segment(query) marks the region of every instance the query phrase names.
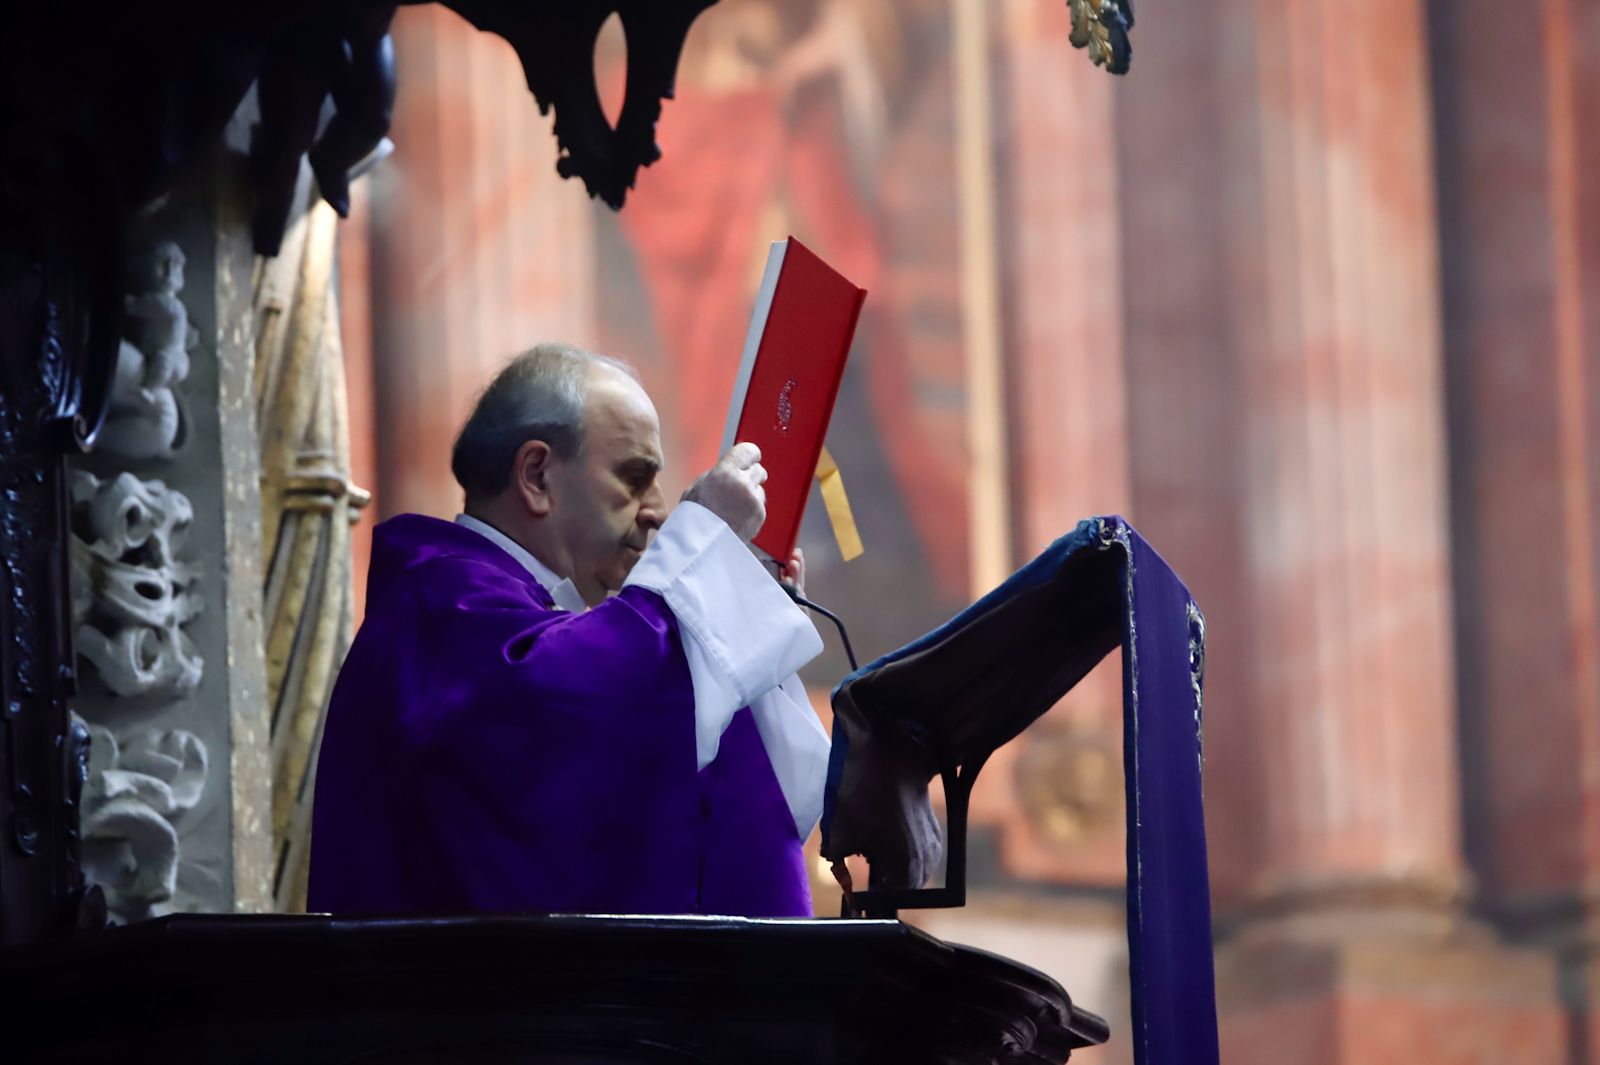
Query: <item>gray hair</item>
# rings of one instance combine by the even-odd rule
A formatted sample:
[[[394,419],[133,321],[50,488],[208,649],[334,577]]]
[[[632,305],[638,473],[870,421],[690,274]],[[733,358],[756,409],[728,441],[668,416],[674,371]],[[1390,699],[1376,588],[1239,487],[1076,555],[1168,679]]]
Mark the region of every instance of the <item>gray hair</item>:
[[[582,450],[583,417],[590,373],[595,366],[610,367],[637,381],[639,375],[623,361],[566,344],[542,343],[512,359],[487,386],[458,435],[452,453],[451,470],[470,500],[491,497],[501,492],[510,481],[512,463],[520,446],[531,440],[544,441],[559,459],[570,460]]]

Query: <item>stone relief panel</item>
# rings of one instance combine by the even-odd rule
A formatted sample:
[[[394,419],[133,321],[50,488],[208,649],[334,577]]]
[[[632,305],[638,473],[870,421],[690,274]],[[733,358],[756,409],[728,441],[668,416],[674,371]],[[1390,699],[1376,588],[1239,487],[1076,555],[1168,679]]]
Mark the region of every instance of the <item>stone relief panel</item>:
[[[125,322],[108,419],[94,452],[70,473],[73,621],[83,688],[75,703],[91,741],[81,802],[82,851],[86,876],[103,890],[111,919],[126,923],[185,908],[185,882],[199,885],[189,898],[206,896],[215,872],[183,855],[184,836],[205,817],[211,764],[206,745],[194,731],[172,725],[189,720],[195,710],[188,705],[204,677],[205,663],[188,629],[201,612],[202,571],[187,547],[195,516],[189,496],[150,474],[172,468],[185,440],[187,421],[181,387],[188,378],[197,336],[182,300],[186,256],[175,242],[154,242],[129,270],[133,290],[125,299]]]

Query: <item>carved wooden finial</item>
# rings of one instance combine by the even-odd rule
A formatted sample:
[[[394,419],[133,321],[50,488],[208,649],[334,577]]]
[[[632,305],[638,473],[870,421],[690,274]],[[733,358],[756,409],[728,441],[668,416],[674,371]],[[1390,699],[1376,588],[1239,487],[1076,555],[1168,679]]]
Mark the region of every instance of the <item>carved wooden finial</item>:
[[[1072,23],[1071,42],[1074,46],[1087,49],[1093,64],[1105,67],[1112,74],[1126,74],[1130,68],[1132,51],[1129,34],[1134,24],[1133,0],[1069,0]]]

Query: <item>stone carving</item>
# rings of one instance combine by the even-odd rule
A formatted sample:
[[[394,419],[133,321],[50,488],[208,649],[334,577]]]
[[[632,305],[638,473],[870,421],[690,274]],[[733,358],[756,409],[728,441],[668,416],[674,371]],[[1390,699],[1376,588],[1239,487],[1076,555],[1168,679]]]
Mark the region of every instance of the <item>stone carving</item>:
[[[173,712],[188,713],[179,701],[199,687],[205,664],[185,627],[201,612],[198,565],[183,556],[195,514],[188,497],[161,480],[138,476],[118,466],[171,460],[183,442],[187,421],[179,388],[187,378],[198,339],[182,300],[186,257],[175,242],[158,241],[130,267],[130,292],[123,297],[123,333],[110,389],[107,418],[87,467],[69,470],[71,594],[72,621],[80,667],[103,682],[103,692],[86,687],[78,699],[91,745],[80,807],[84,876],[103,891],[108,915],[123,922],[169,913],[180,889],[180,863],[189,881],[208,872],[180,859],[180,833],[206,792],[208,761],[205,743],[191,731],[171,728]]]
[[[206,746],[188,730],[148,730],[121,742],[104,726],[89,725],[90,743],[87,781],[82,798],[82,855],[86,876],[103,890],[109,915],[123,922],[170,913],[177,890],[180,830],[184,815],[196,808],[204,791],[209,764]]]
[[[179,295],[184,285],[185,255],[174,242],[156,243],[134,267],[134,281],[140,291],[125,298],[125,323],[128,336],[121,342],[112,383],[109,414],[98,440],[99,448],[123,458],[138,460],[169,457],[181,441],[183,429],[181,407],[173,387],[189,374],[189,355],[197,339]]]
[[[188,498],[159,481],[142,481],[126,471],[106,481],[76,469],[71,482],[74,622],[80,655],[90,662],[111,691],[122,696],[179,696],[197,687],[204,663],[182,627],[198,614],[201,602],[195,590],[198,567],[177,557],[193,518]]]

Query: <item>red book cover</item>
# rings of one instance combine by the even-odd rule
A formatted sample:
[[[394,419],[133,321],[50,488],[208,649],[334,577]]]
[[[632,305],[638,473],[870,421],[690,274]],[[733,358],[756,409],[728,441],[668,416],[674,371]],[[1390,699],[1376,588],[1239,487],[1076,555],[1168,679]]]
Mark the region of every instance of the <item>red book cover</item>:
[[[793,549],[866,292],[849,281],[791,236],[773,244],[757,299],[725,429],[723,452],[736,442],[749,441],[759,446],[768,476],[766,488],[767,517],[753,544],[776,560],[786,560]]]

